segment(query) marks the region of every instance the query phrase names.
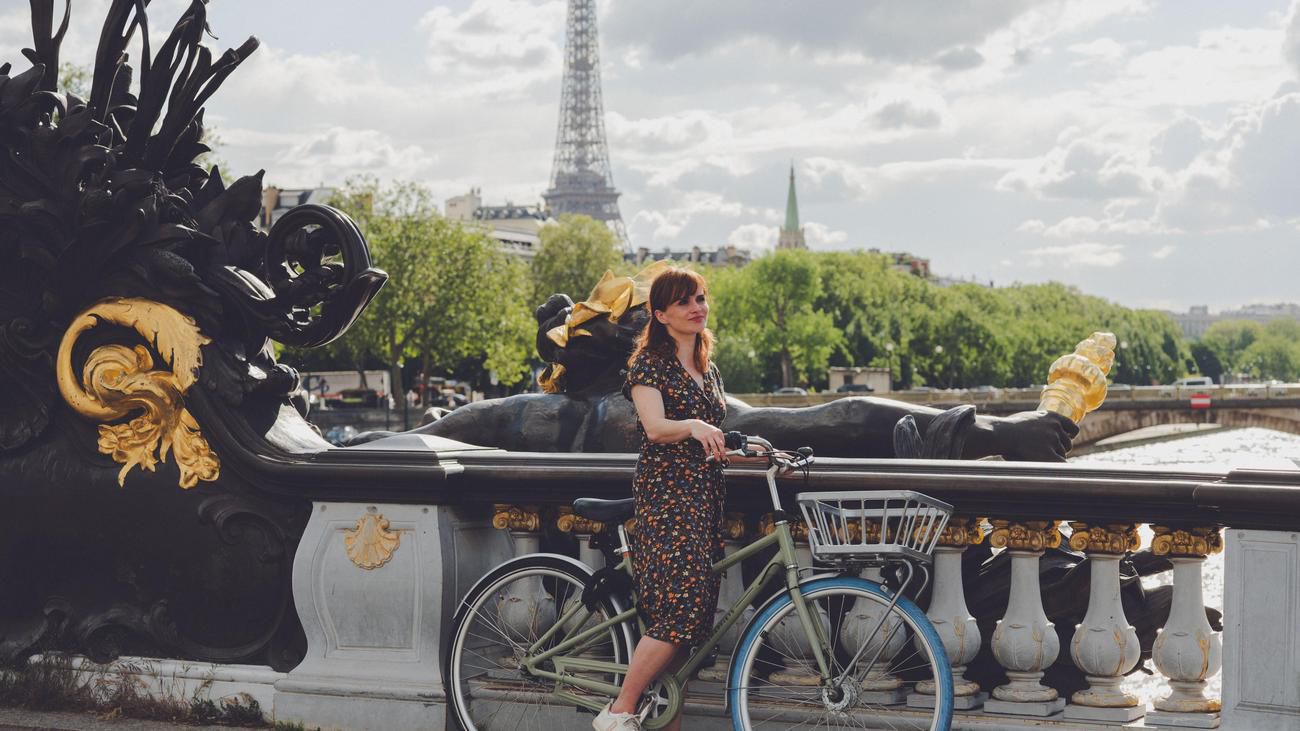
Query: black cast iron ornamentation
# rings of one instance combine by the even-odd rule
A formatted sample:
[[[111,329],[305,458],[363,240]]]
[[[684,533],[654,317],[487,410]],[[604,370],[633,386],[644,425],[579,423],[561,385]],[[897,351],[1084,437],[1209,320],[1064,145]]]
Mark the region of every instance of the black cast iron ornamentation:
[[[69,345],[64,380],[79,379],[90,355],[137,352],[144,371],[173,362],[158,339],[94,314],[126,297],[144,310],[169,308],[191,319],[203,357],[188,359],[197,387],[165,392],[161,402],[186,400],[188,425],[224,435],[212,448],[223,465],[247,463],[249,455],[276,452],[277,442],[327,447],[300,422],[286,425],[279,415],[299,380],[293,369],[276,362],[269,341],[304,347],[326,344],[344,333],[384,283],[387,275],[373,267],[365,240],[351,220],[328,206],[303,207],[281,218],[267,234],[253,225],[262,207],[262,172],[226,184],[217,168],[205,168],[203,106],[259,44],[254,37],[217,55],[202,43],[208,33],[206,0],[193,0],[160,44],[150,35],[147,1],[113,0],[105,18],[86,99],[58,88],[60,49],[68,28],[70,2],[56,15],[55,0],[30,0],[34,44],[22,52],[31,66],[17,74],[5,63],[0,72],[0,514],[45,517],[11,523],[0,543],[0,663],[41,650],[68,650],[104,660],[122,653],[226,662],[256,662],[287,670],[300,660],[305,645],[290,593],[291,562],[311,504],[304,497],[269,494],[247,469],[209,470],[192,490],[179,491],[175,455],[155,472],[131,471],[119,488],[116,463],[96,451],[98,428],[123,430],[138,410],[107,426],[91,423],[60,397],[55,363],[61,340],[80,313],[93,313],[82,337]],[[127,60],[138,44],[136,67]]]
[[[225,185],[218,169],[205,170],[195,161],[209,149],[203,144],[203,105],[259,44],[254,37],[216,57],[201,41],[207,29],[205,2],[194,0],[162,44],[152,50],[144,4],[117,0],[110,7],[98,50],[88,99],[57,90],[60,46],[67,28],[68,8],[56,30],[53,0],[31,0],[34,47],[23,52],[33,66],[11,77],[9,64],[0,67],[0,256],[0,362],[6,409],[0,419],[0,450],[18,449],[46,429],[55,395],[50,362],[58,339],[75,313],[109,296],[144,297],[188,313],[215,343],[212,372],[231,376],[240,384],[208,382],[237,402],[246,392],[266,388],[284,395],[296,385],[292,372],[272,359],[267,339],[300,347],[325,344],[344,333],[387,278],[372,266],[363,237],[347,217],[325,206],[313,206],[282,218],[268,235],[253,226],[261,207],[261,172]],[[137,34],[144,50],[136,92],[126,50]]]

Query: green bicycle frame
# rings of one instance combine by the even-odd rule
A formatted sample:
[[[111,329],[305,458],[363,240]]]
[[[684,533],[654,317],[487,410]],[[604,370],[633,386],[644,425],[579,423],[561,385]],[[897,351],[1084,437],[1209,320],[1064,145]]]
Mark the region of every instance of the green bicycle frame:
[[[720,642],[723,636],[741,617],[745,609],[772,583],[782,575],[813,653],[823,682],[831,682],[831,668],[823,650],[830,646],[820,623],[812,620],[812,614],[799,589],[799,568],[789,524],[784,520],[775,524],[773,532],[713,564],[712,571],[717,575],[776,543],[778,550],[716,626],[711,636],[691,653],[684,664],[676,672],[660,677],[668,695],[668,706],[662,716],[645,721],[646,728],[656,728],[667,723],[680,711],[682,700],[681,688]],[[618,685],[575,674],[576,671],[621,675],[626,673],[629,665],[564,655],[572,651],[580,651],[611,628],[636,618],[636,607],[624,611],[546,649],[560,629],[582,614],[577,626],[581,626],[591,614],[579,601],[569,608],[529,649],[522,663],[529,675],[556,681],[558,687],[554,694],[561,700],[597,711],[621,691]],[[604,697],[599,699],[567,692],[563,688],[566,684]],[[631,574],[635,571],[629,555],[618,566]],[[539,666],[552,660],[557,671],[544,670]]]

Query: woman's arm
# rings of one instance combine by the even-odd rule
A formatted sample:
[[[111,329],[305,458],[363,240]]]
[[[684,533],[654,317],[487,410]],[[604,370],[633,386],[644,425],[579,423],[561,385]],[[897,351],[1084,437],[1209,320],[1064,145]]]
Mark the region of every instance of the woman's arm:
[[[631,388],[632,399],[639,419],[650,441],[656,443],[675,443],[694,437],[704,448],[706,455],[721,459],[725,457],[725,444],[723,431],[699,419],[674,420],[666,418],[662,395],[657,389],[643,385],[636,385]]]

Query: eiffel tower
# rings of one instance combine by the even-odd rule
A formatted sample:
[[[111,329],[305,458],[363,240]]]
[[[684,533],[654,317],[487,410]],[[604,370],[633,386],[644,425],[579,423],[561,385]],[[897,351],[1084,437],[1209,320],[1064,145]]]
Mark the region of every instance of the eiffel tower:
[[[542,195],[553,216],[569,213],[587,215],[608,225],[625,248],[630,247],[617,202],[620,193],[614,188],[604,127],[595,0],[568,0],[566,35],[565,69],[555,150],[549,189]]]

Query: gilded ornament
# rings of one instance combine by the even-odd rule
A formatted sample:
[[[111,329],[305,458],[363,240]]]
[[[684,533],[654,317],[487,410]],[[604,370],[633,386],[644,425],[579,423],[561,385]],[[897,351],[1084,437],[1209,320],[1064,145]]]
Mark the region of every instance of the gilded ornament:
[[[743,513],[731,512],[733,513],[726,513],[723,518],[722,529],[723,537],[728,540],[739,541],[745,537],[746,532],[745,517]]]
[[[1073,531],[1069,541],[1070,548],[1082,552],[1108,554],[1121,554],[1139,549],[1141,543],[1136,524],[1120,524],[1092,525],[1082,522],[1069,522]]]
[[[201,347],[212,341],[200,333],[193,319],[164,304],[137,298],[113,298],[101,301],[76,317],[64,334],[57,354],[56,377],[63,398],[75,412],[90,419],[107,422],[130,418],[123,423],[98,425],[98,449],[123,466],[117,477],[121,487],[129,470],[137,466],[151,472],[173,452],[180,471],[179,487],[187,489],[219,477],[220,461],[202,434],[194,416],[184,407],[184,395],[196,381],[202,364]],[[145,346],[104,345],[89,353],[78,380],[72,362],[72,353],[79,336],[103,323],[134,329],[157,353],[171,370],[156,369],[153,355]]]
[[[1055,548],[1060,545],[1061,537],[1058,529],[1060,521],[1027,521],[1020,523],[998,519],[990,519],[993,529],[988,536],[991,547],[1025,551],[1042,551],[1049,548]]]
[[[539,506],[519,506],[504,504],[494,504],[493,528],[506,529],[514,531],[539,532],[542,524]]]
[[[575,514],[570,506],[561,506],[556,521],[557,528],[562,532],[583,535],[590,535],[604,530],[604,524]]]
[[[1094,332],[1091,336],[1078,344],[1074,352],[1063,356],[1055,361],[1049,370],[1048,384],[1041,393],[1039,409],[1061,414],[1078,424],[1087,413],[1099,407],[1105,399],[1107,388],[1106,378],[1114,362],[1115,337],[1112,333]]]
[[[787,518],[792,537],[795,541],[807,543],[808,538],[808,529],[806,524],[800,519],[793,516],[788,516]],[[765,536],[771,534],[775,529],[775,524],[773,516],[770,512],[760,517],[757,528],[760,534]]]
[[[390,560],[400,544],[400,531],[389,531],[390,522],[371,508],[366,515],[357,520],[354,530],[344,530],[345,551],[354,564],[363,569],[372,570],[384,565]]]
[[[957,516],[953,516],[938,539],[938,545],[950,547],[965,547],[982,543],[984,535],[981,529],[981,518],[974,519]]]
[[[1221,552],[1223,548],[1222,538],[1218,528],[1203,527],[1187,529],[1176,529],[1168,526],[1152,525],[1154,535],[1151,546],[1152,553],[1159,556],[1188,557],[1204,557]]]

